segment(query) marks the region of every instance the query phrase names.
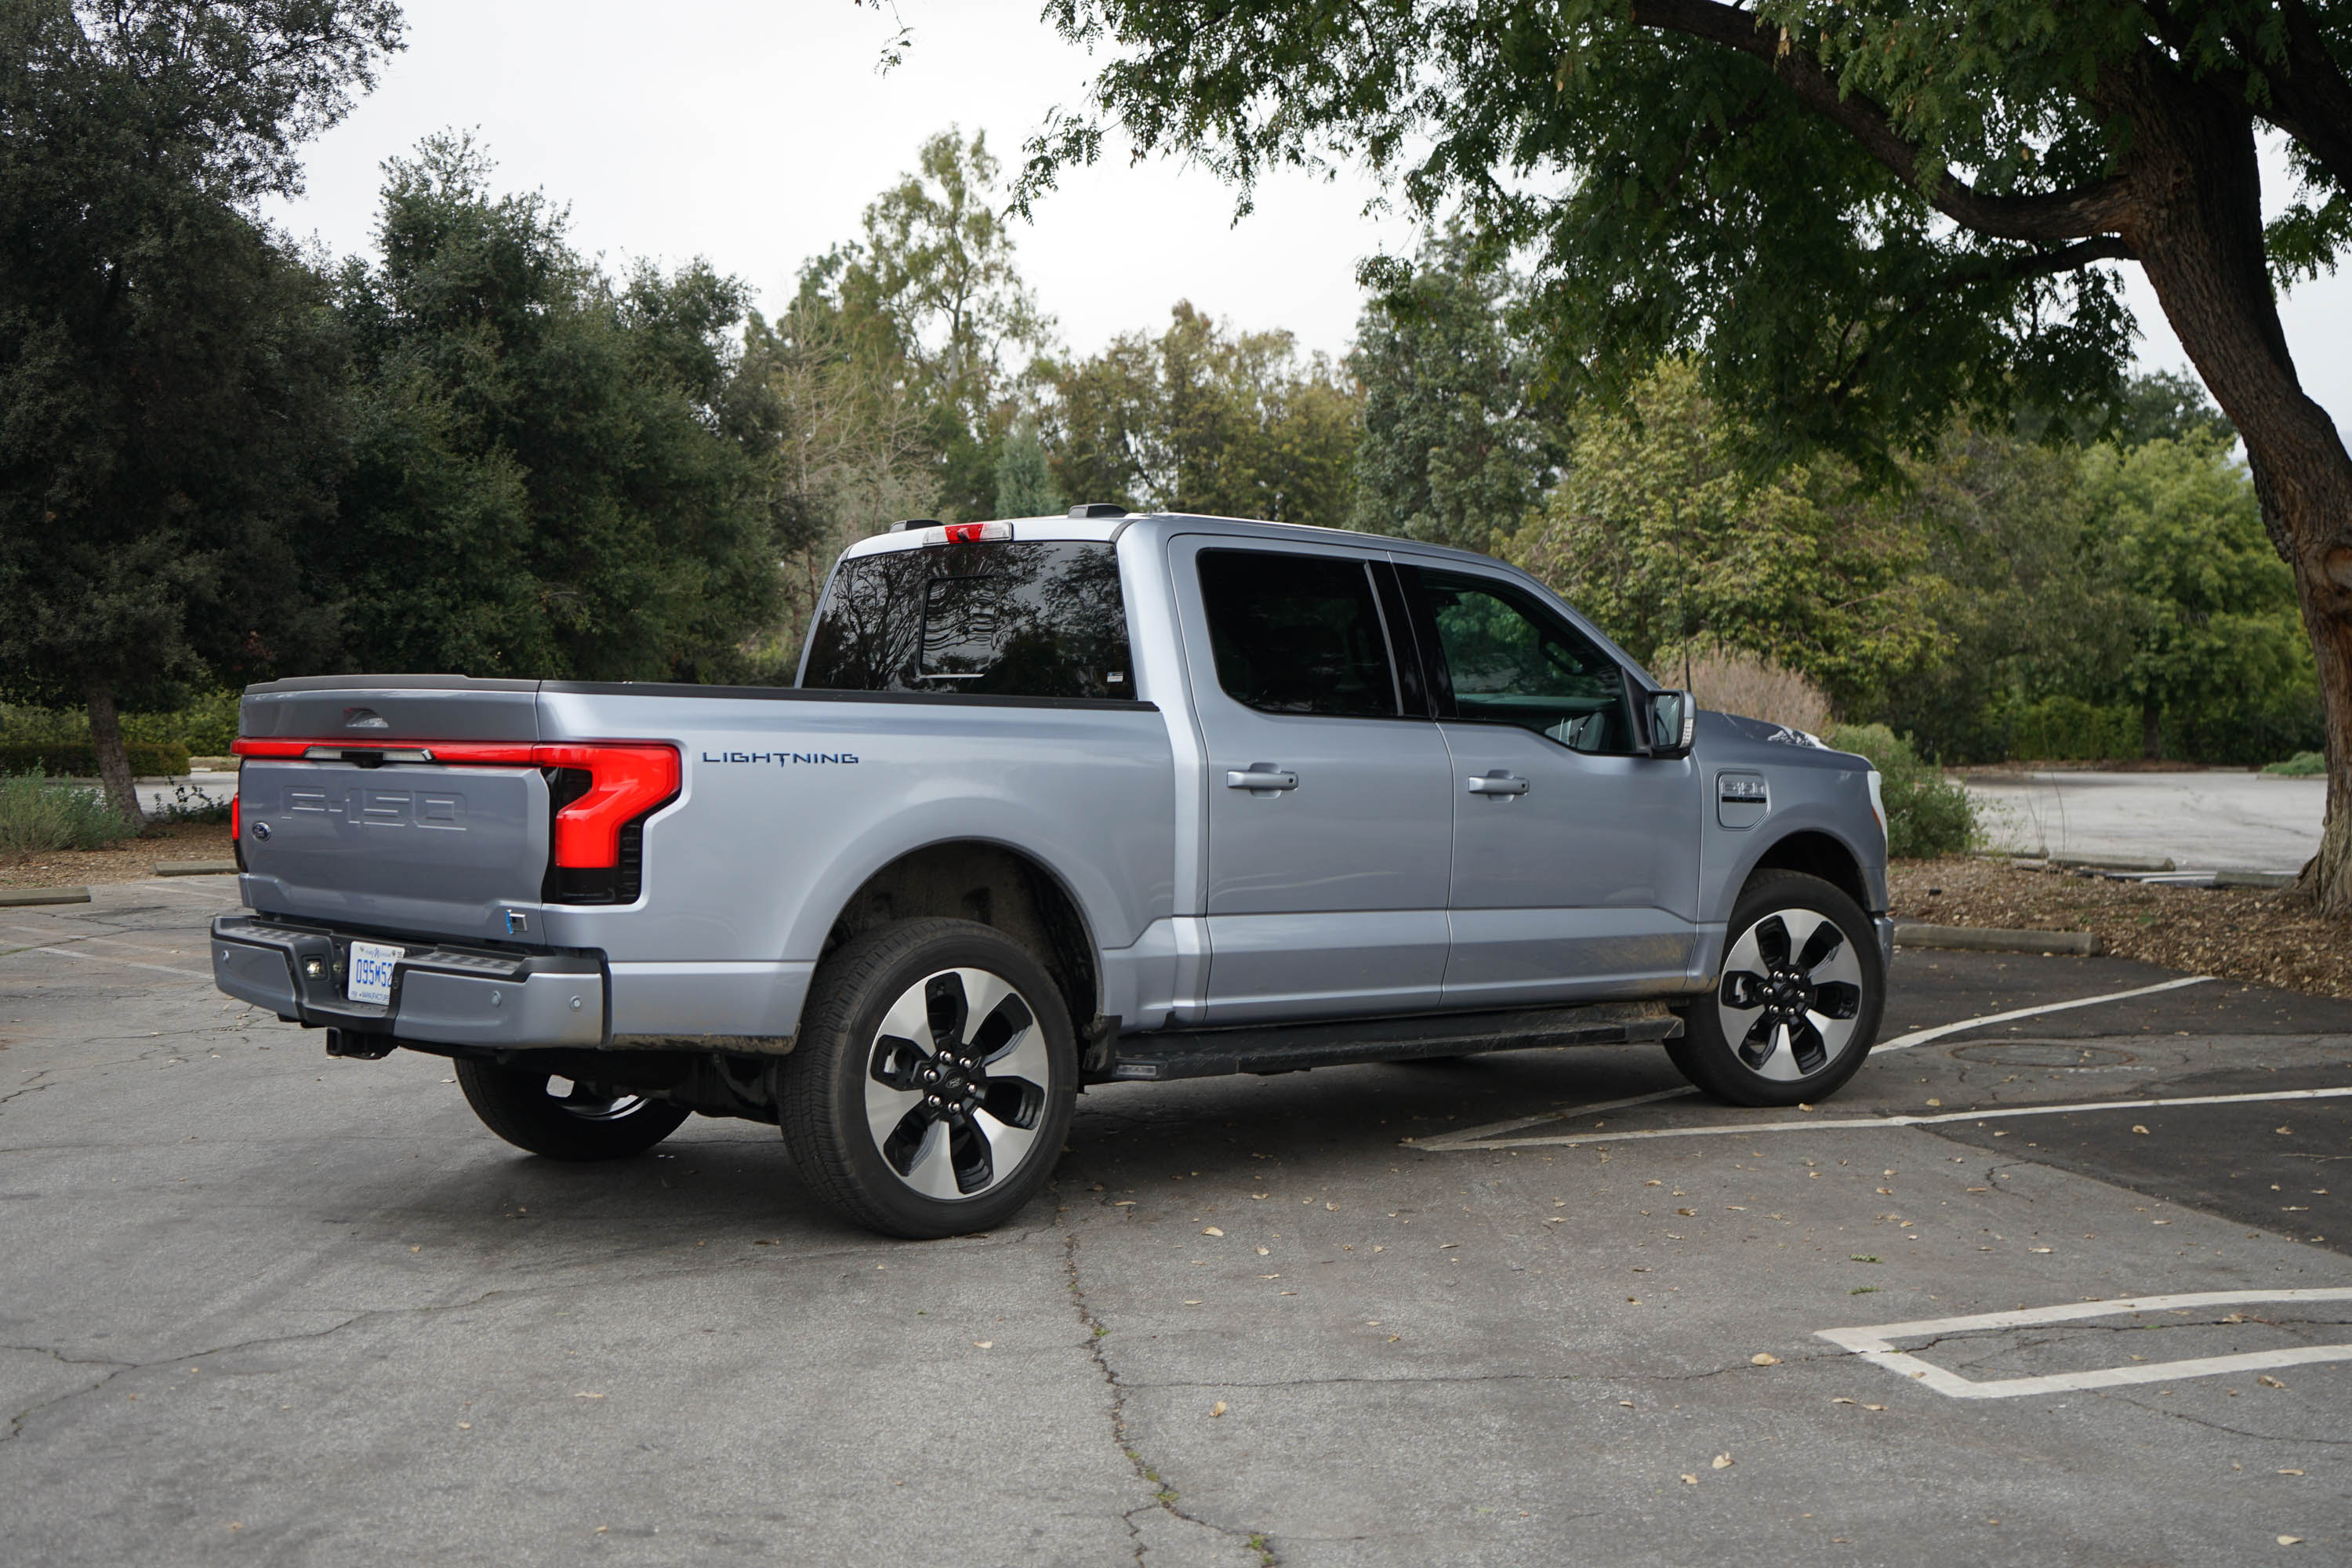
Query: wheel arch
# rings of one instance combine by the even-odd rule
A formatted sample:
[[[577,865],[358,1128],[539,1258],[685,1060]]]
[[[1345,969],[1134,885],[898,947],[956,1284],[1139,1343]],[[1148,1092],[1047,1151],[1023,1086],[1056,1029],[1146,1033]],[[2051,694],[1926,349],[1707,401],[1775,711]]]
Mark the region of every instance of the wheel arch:
[[[1838,837],[1818,828],[1799,828],[1772,842],[1748,868],[1739,887],[1742,897],[1761,873],[1770,870],[1790,870],[1815,876],[1845,892],[1865,914],[1872,912],[1872,890],[1859,856]]]
[[[1082,1045],[1099,1012],[1102,976],[1097,942],[1084,907],[1064,877],[1032,853],[997,840],[966,837],[939,840],[903,852],[869,873],[835,910],[824,943],[824,953],[866,931],[903,920],[935,917],[966,920],[998,930],[1034,953],[1059,987]]]

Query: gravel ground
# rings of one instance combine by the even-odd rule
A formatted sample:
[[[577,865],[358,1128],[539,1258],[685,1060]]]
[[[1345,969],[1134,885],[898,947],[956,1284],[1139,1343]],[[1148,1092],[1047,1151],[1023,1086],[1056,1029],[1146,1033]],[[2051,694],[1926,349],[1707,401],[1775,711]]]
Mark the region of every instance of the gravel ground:
[[[233,851],[226,824],[157,824],[141,837],[103,849],[82,851],[50,851],[0,857],[0,887],[64,887],[129,882],[151,877],[158,862],[231,859]]]
[[[1951,925],[2096,932],[2110,953],[2168,968],[2263,984],[2319,995],[2352,998],[2352,924],[2322,918],[2294,890],[2213,889],[2137,882],[2014,866],[2005,860],[1982,857],[1895,862],[1890,873],[1893,912],[1897,920]]]

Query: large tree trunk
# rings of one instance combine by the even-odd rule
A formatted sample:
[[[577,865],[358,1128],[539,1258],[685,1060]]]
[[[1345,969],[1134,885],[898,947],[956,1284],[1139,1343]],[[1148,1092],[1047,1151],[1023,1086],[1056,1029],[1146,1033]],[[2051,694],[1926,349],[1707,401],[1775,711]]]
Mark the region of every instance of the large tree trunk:
[[[104,795],[116,813],[137,827],[146,824],[120,727],[111,682],[94,679],[86,687],[88,712]]]
[[[2129,218],[2121,226],[2185,351],[2244,441],[2266,528],[2294,577],[2304,620],[2313,643],[2326,726],[2328,791],[2322,848],[2303,872],[2302,886],[2329,913],[2352,918],[2352,458],[2332,417],[2302,390],[2277,313],[2264,251],[2254,130],[2245,106],[2148,59],[2139,68],[2102,82],[2096,97],[2130,116],[2133,130],[2124,166],[2134,190]]]

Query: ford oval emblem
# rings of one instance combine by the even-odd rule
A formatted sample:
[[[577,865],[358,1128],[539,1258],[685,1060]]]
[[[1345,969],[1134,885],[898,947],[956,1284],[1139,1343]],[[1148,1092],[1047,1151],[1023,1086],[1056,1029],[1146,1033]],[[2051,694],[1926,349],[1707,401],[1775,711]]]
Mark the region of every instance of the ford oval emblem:
[[[271,830],[267,823],[257,821],[251,825],[251,831],[256,841],[267,841],[271,836]]]

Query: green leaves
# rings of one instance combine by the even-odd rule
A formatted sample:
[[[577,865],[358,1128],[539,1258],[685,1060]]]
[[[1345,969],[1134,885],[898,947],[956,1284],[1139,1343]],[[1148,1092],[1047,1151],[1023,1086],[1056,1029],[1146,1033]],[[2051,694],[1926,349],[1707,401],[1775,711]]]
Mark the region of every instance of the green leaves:
[[[1356,401],[1320,354],[1300,363],[1287,331],[1235,333],[1180,301],[1166,331],[1154,340],[1135,332],[1115,339],[1101,354],[1058,372],[1050,430],[1058,488],[1073,501],[1114,501],[1127,506],[1345,526],[1350,512],[1357,426]]]
[[[753,674],[740,646],[772,619],[781,587],[773,565],[783,527],[776,405],[764,382],[746,374],[730,336],[745,311],[743,286],[698,262],[669,275],[643,265],[617,282],[568,247],[560,214],[540,195],[493,195],[489,161],[467,139],[442,137],[387,166],[380,266],[347,265],[340,292],[357,342],[354,467],[341,491],[341,521],[318,543],[325,574],[347,598],[346,657],[360,668],[604,679],[727,679]]]

